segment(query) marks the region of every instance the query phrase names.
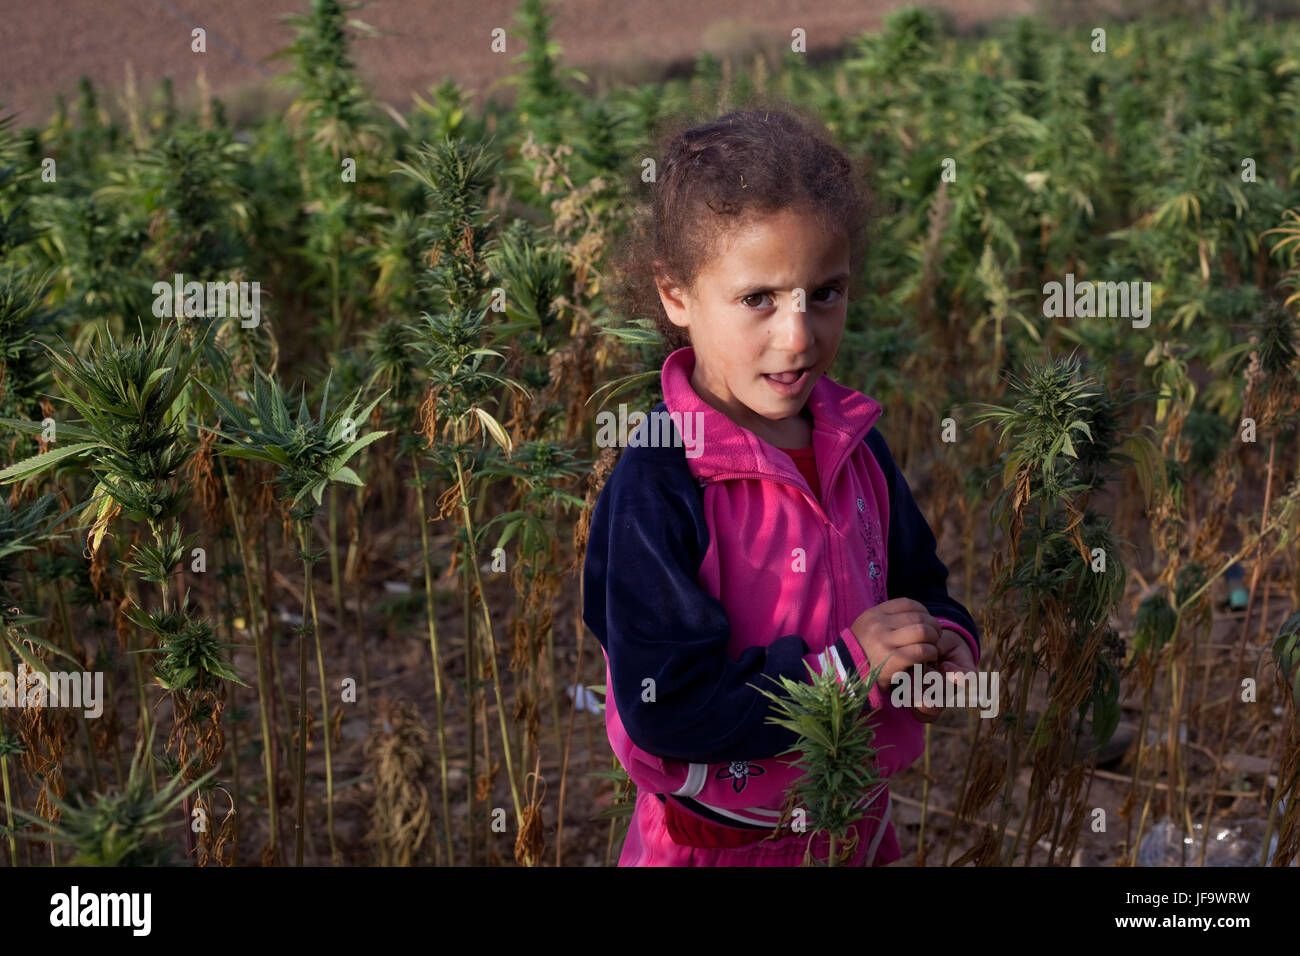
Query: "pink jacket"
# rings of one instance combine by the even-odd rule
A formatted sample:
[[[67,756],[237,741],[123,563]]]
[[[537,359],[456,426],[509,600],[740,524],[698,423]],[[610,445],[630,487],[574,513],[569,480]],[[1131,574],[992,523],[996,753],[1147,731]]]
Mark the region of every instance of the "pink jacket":
[[[733,826],[773,828],[797,772],[777,753],[794,743],[794,734],[767,723],[771,703],[750,685],[777,689],[767,676],[809,680],[804,664],[867,676],[871,669],[849,627],[861,612],[893,597],[910,596],[926,605],[942,626],[965,635],[978,661],[978,631],[968,611],[946,594],[947,570],[935,555],[935,541],[874,425],[883,411],[876,401],[822,376],[808,400],[822,501],[816,499],[790,457],[704,403],[688,383],[695,361],[693,348],[670,354],[662,369],[663,401],[654,412],[696,416],[698,455],[666,444],[649,419],[632,435],[594,510],[584,574],[584,618],[605,649],[607,665],[606,728],[615,755],[639,789],[671,797],[700,817]],[[923,727],[906,708],[895,708],[878,687],[870,692],[880,775],[886,778],[911,764],[923,749]]]

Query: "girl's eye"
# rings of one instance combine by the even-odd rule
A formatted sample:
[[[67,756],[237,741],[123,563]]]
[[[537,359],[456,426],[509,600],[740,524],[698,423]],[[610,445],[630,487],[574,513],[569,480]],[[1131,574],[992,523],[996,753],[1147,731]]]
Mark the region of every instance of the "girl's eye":
[[[827,304],[835,301],[844,293],[836,286],[825,286],[813,292],[813,300],[821,304]],[[742,303],[754,309],[763,308],[761,301],[770,297],[770,293],[763,292],[761,293],[753,293],[742,298]],[[824,292],[828,295],[819,298]],[[751,300],[760,300],[759,302],[751,302]]]

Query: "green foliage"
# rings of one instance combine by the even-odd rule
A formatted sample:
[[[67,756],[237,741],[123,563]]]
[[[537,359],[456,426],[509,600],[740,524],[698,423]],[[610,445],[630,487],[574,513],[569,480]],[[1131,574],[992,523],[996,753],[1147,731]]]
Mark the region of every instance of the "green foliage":
[[[289,122],[313,130],[312,141],[328,148],[334,157],[342,156],[361,139],[372,135],[373,126],[369,118],[368,96],[360,83],[348,52],[349,29],[362,35],[373,35],[376,31],[361,21],[348,17],[349,13],[365,5],[360,3],[341,3],[336,0],[312,0],[309,12],[285,16],[284,21],[295,29],[295,41],[273,56],[290,59],[293,67],[288,79],[299,87],[300,94],[288,113]]]
[[[1177,620],[1177,610],[1171,606],[1167,595],[1158,591],[1144,599],[1139,606],[1134,625],[1135,633],[1133,647],[1134,654],[1139,655],[1147,652],[1158,653],[1172,638]]]
[[[195,620],[189,615],[188,592],[179,607],[173,611],[150,614],[134,607],[126,614],[133,623],[161,639],[162,647],[146,648],[140,652],[161,655],[154,668],[155,681],[166,690],[193,693],[212,689],[223,679],[247,686],[238,677],[230,664],[228,649],[233,646],[222,643],[207,622]]]
[[[584,500],[562,489],[582,475],[587,464],[559,445],[544,440],[520,444],[508,461],[495,461],[484,467],[480,473],[489,478],[510,480],[523,489],[520,499],[521,508],[497,514],[481,528],[484,533],[496,523],[504,526],[495,547],[503,548],[518,534],[522,559],[532,566],[549,550],[555,532],[553,526],[561,513],[583,507]]]
[[[199,497],[209,519],[248,518],[245,501],[223,501],[193,438],[219,436],[221,455],[271,465],[292,521],[308,522],[332,481],[359,488],[331,518],[329,550],[303,553],[267,534],[268,573],[287,556],[364,568],[378,514],[401,513],[400,482],[418,483],[434,524],[455,515],[439,544],[485,617],[462,646],[493,639],[491,611],[475,576],[485,549],[513,545],[528,563],[518,582],[544,574],[583,498],[588,449],[567,447],[605,401],[658,389],[658,334],[650,321],[615,314],[605,252],[627,221],[628,200],[652,193],[637,171],[663,121],[692,106],[703,120],[765,86],[818,115],[871,176],[878,212],[836,366],[835,378],[897,409],[909,456],[929,464],[923,437],[935,419],[966,406],[997,428],[942,451],[967,528],[994,497],[996,594],[1031,622],[1020,654],[1027,687],[1045,675],[1051,696],[1042,736],[1089,727],[1100,743],[1117,724],[1125,648],[1111,621],[1126,583],[1124,531],[1088,507],[1131,467],[1170,538],[1207,511],[1205,480],[1236,436],[1250,351],[1257,351],[1284,453],[1292,430],[1297,353],[1293,308],[1300,299],[1300,96],[1293,22],[1260,23],[1235,10],[1207,21],[1110,23],[1106,56],[1089,51],[1089,24],[1059,29],[1021,16],[958,37],[945,13],[911,7],[889,13],[881,32],[851,40],[847,59],[823,64],[790,54],[770,77],[702,52],[688,75],[599,94],[581,92],[551,36],[554,16],[542,0],[522,2],[509,41],[517,98],[476,109],[472,92],[446,80],[386,118],[357,76],[350,44],[371,31],[339,0],[311,0],[281,56],[297,98],[286,114],[226,123],[219,103],[193,116],[169,80],[118,123],[87,78],[41,130],[14,131],[11,117],[0,117],[0,421],[15,434],[0,481],[58,491],[90,528],[90,546],[116,599],[122,571],[160,587],[161,611],[125,610],[127,621],[160,638],[154,681],[188,694],[237,678],[212,626],[170,605],[174,575],[194,537],[181,533]],[[111,610],[77,550],[57,541],[54,498],[0,505],[0,583],[5,654],[34,663],[65,652],[27,630],[63,598],[92,631],[111,626]],[[810,754],[803,800],[841,832],[872,763],[870,728],[855,723],[860,707],[811,684],[784,714]],[[191,279],[259,280],[276,314],[255,332],[198,320],[155,329],[151,285],[176,271]],[[1151,282],[1151,327],[1107,318],[1046,320],[1037,301],[1044,281],[1081,279]],[[1130,662],[1165,663],[1177,629],[1189,637],[1193,600],[1216,574],[1190,563],[1138,608]],[[141,792],[132,825],[73,818],[84,860],[161,859]],[[236,594],[201,592],[205,607],[255,623],[242,603],[274,599],[233,571],[261,566],[246,553],[213,577]],[[375,582],[349,577],[366,609],[360,622],[405,629],[404,611],[365,598]],[[425,549],[427,607],[431,653],[438,664],[436,606],[448,600]],[[32,458],[43,401],[53,391],[58,439]],[[1279,665],[1295,688],[1294,618],[1272,646]],[[143,520],[151,534],[98,551],[110,527]],[[1035,793],[1057,799],[1060,766],[1035,767]],[[1041,627],[1065,639],[1066,666],[1044,659]],[[391,419],[395,442],[367,450],[385,431],[364,432],[373,416]],[[558,376],[593,371],[589,396]],[[395,561],[412,561],[410,536],[397,535]],[[1090,548],[1106,552],[1106,573],[1091,570]],[[343,158],[357,159],[355,183],[340,177]],[[45,158],[58,160],[57,182],[41,178]],[[254,470],[228,469],[236,489]],[[375,502],[360,483],[377,473]],[[356,397],[331,408],[331,391]]]
[[[59,447],[45,454],[34,456],[0,471],[0,483],[33,479],[74,460],[89,469],[99,481],[90,500],[102,521],[114,505],[134,520],[159,521],[176,516],[187,505],[188,491],[171,483],[191,454],[183,422],[176,419],[172,410],[188,384],[188,374],[199,353],[196,348],[184,356],[178,326],[172,325],[142,340],[119,343],[106,333],[104,343],[87,359],[48,350],[57,382],[67,404],[80,416],[80,422],[58,424]],[[35,433],[41,432],[40,423],[9,421],[10,426]]]
[[[24,142],[13,130],[15,115],[5,113],[0,105],[0,257],[5,257],[37,236],[37,231],[31,224],[27,207],[27,197],[32,181],[38,178],[36,170],[24,162],[23,152]]]
[[[17,808],[13,813],[37,828],[35,832],[18,832],[20,838],[71,847],[75,853],[73,866],[116,867],[163,866],[173,864],[174,842],[167,833],[175,828],[181,802],[211,777],[215,769],[187,785],[180,773],[171,776],[154,792],[146,766],[147,753],[142,740],[132,761],[128,778],[121,791],[98,795],[94,802],[73,804],[52,797],[58,816],[55,824]]]
[[[1258,317],[1258,351],[1261,367],[1268,376],[1294,378],[1296,374],[1297,347],[1296,342],[1296,319],[1290,312],[1276,303],[1271,303]]]
[[[123,202],[138,218],[149,218],[152,240],[148,253],[159,275],[169,278],[174,273],[183,273],[187,279],[204,281],[222,276],[241,261],[245,250],[242,233],[250,216],[239,168],[246,161],[247,147],[231,140],[227,130],[199,128],[181,125],[114,175],[115,184],[99,190],[99,197]]]
[[[86,347],[100,331],[121,335],[130,320],[150,313],[151,280],[143,274],[143,253],[148,247],[147,223],[119,211],[108,199],[69,190],[38,196],[33,202],[32,220],[43,233],[35,242],[46,265],[55,269],[56,298],[80,325],[76,340],[78,348]]]
[[[0,645],[26,663],[29,668],[46,674],[48,667],[26,645],[30,643],[72,661],[71,655],[27,631],[24,626],[35,623],[41,619],[20,609],[21,602],[14,592],[20,588],[26,578],[24,563],[26,554],[57,538],[53,530],[62,518],[56,510],[57,497],[50,493],[30,502],[12,505],[0,498],[0,632]],[[9,662],[7,653],[1,663],[0,670],[6,669]]]
[[[19,268],[11,262],[0,267],[0,418],[38,418],[38,401],[41,390],[49,385],[49,374],[41,348],[45,336],[53,329],[55,313],[44,304],[51,281],[50,275],[37,276]]]
[[[1278,633],[1272,644],[1272,654],[1283,680],[1289,684],[1293,697],[1293,706],[1300,713],[1300,612],[1289,616],[1279,629]]]
[[[581,73],[572,69],[560,69],[558,62],[561,51],[558,43],[550,39],[550,27],[555,17],[542,0],[521,0],[515,18],[525,42],[525,49],[511,61],[525,67],[521,72],[510,77],[509,82],[519,85],[517,108],[521,124],[535,133],[537,139],[545,143],[560,142],[563,116],[577,108],[578,98],[563,85],[566,78],[584,79]]]
[[[803,773],[790,793],[796,807],[806,811],[812,831],[830,833],[834,845],[842,847],[852,825],[866,815],[859,803],[883,781],[879,774],[874,743],[875,730],[867,708],[867,698],[880,673],[879,664],[865,681],[855,671],[842,684],[835,669],[828,667],[819,675],[809,666],[810,682],[802,683],[781,677],[779,693],[761,687],[758,691],[771,700],[774,713],[767,721],[799,734],[797,742],[783,753],[799,753],[799,757],[790,763]],[[833,865],[840,861],[832,857],[828,862]]]
[[[179,525],[174,525],[167,537],[153,544],[142,541],[136,543],[125,565],[126,569],[135,573],[143,580],[161,583],[166,582],[183,559],[195,540],[194,536],[182,541]]]
[[[513,443],[503,427],[484,406],[489,398],[498,394],[500,389],[511,388],[527,396],[527,390],[515,380],[493,369],[504,357],[500,352],[480,345],[486,334],[486,311],[458,307],[445,314],[435,315],[423,313],[416,350],[423,357],[428,380],[435,396],[435,413],[437,421],[457,426],[468,421],[469,426],[484,430],[508,453]]]
[[[419,288],[433,297],[435,305],[472,306],[478,304],[485,285],[485,265],[483,258],[492,216],[486,209],[484,200],[494,180],[497,161],[486,144],[474,144],[448,139],[436,145],[426,144],[415,150],[413,163],[398,162],[396,171],[422,185],[427,193],[427,211],[421,220],[420,241],[429,251],[430,259]]]
[[[358,411],[361,391],[345,404],[330,407],[328,377],[318,413],[314,418],[308,408],[304,389],[296,416],[292,415],[283,389],[277,381],[259,371],[247,410],[204,384],[205,388],[224,418],[221,429],[206,428],[220,435],[219,454],[270,463],[278,469],[277,481],[281,498],[296,507],[308,493],[319,506],[327,483],[336,482],[360,486],[364,482],[347,464],[357,452],[386,435],[387,431],[373,431],[357,437],[379,399]]]
[[[1098,395],[1090,390],[1094,384],[1081,376],[1080,359],[1072,356],[1040,362],[1029,360],[1024,377],[1010,376],[1010,399],[1003,405],[976,404],[982,410],[971,416],[975,423],[990,422],[1001,428],[999,440],[1011,439],[1010,448],[1004,455],[1003,485],[1008,488],[1022,472],[1039,472],[1041,479],[1037,493],[1048,505],[1078,490],[1081,484],[1067,464],[1061,462],[1062,458],[1078,460],[1075,442],[1081,436],[1092,442],[1087,403]]]
[[[12,505],[6,500],[0,498],[0,588],[7,592],[10,586],[20,583],[17,576],[22,569],[22,562],[19,556],[36,548],[53,537],[52,528],[59,516],[55,509],[56,495],[46,494],[31,502]],[[0,607],[0,614],[6,613]]]

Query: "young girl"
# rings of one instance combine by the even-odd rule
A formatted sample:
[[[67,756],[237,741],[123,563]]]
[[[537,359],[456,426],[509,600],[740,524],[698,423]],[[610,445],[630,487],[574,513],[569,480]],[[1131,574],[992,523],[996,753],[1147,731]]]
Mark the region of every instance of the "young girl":
[[[879,865],[899,859],[886,778],[915,761],[923,746],[922,724],[939,712],[892,704],[890,677],[919,663],[951,672],[973,671],[979,655],[978,630],[968,611],[948,595],[934,538],[875,424],[883,412],[875,400],[826,378],[843,334],[850,281],[859,262],[867,203],[849,160],[814,124],[788,109],[735,112],[673,138],[655,184],[643,278],[653,283],[659,329],[673,350],[661,368],[664,400],[653,413],[674,415],[676,443],[662,441],[650,418],[630,438],[594,509],[584,568],[584,620],[600,641],[607,660],[607,732],[615,754],[639,790],[619,865],[799,865],[810,845],[808,834],[776,827],[796,773],[789,765],[795,734],[767,723],[772,704],[755,687],[777,688],[769,677],[809,681],[807,666],[863,675],[885,662],[870,696],[882,785],[864,798],[866,814],[849,837],[853,865]],[[824,860],[828,841],[820,834],[811,851]]]

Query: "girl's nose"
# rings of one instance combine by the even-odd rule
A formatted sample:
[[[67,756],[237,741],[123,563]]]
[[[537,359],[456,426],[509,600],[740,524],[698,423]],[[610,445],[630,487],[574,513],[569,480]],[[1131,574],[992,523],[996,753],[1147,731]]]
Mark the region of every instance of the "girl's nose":
[[[774,345],[779,348],[797,355],[807,352],[813,344],[813,331],[809,311],[797,311],[794,307],[795,303],[792,297],[787,309],[781,312],[778,319],[778,327],[776,331]]]

